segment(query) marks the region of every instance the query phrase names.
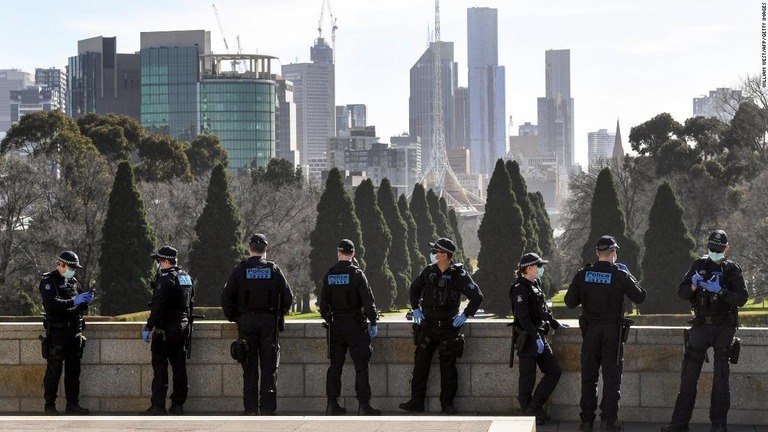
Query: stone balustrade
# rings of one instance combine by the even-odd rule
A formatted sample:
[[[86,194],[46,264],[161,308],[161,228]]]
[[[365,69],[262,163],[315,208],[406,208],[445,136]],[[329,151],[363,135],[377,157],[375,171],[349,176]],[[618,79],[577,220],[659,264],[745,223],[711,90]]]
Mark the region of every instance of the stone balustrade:
[[[140,339],[141,323],[93,322],[86,329],[87,342],[81,376],[81,405],[97,412],[135,413],[149,406],[152,375],[149,346]],[[625,421],[665,422],[669,420],[678,390],[682,357],[682,327],[639,327],[632,329],[626,349],[620,416]],[[506,320],[470,320],[464,328],[467,339],[464,357],[458,361],[460,381],[456,404],[459,411],[499,415],[512,414],[517,411],[517,360],[514,370],[508,367],[511,331]],[[205,321],[196,323],[192,359],[187,362],[191,389],[185,411],[203,413],[236,413],[242,410],[242,369],[229,355],[229,345],[238,335],[234,324],[217,321]],[[287,321],[286,330],[280,335],[281,357],[278,385],[278,411],[283,414],[298,413],[322,413],[325,406],[325,379],[328,362],[326,358],[325,331],[318,321]],[[0,329],[0,413],[43,412],[42,379],[45,369],[38,338],[43,332],[41,323],[2,323]],[[736,333],[742,340],[741,361],[731,368],[731,409],[728,422],[735,424],[768,424],[768,329],[742,328]],[[374,406],[393,413],[398,412],[397,405],[409,399],[413,354],[411,322],[380,322],[370,370]],[[581,336],[577,327],[559,331],[551,340],[564,374],[550,402],[550,413],[558,420],[578,420],[580,387],[579,365]],[[693,422],[707,422],[712,378],[712,362],[704,365]],[[342,404],[356,411],[357,405],[354,396],[354,366],[349,358],[344,373]],[[439,411],[439,366],[435,355],[428,393],[427,410]],[[62,380],[60,401],[64,400]]]

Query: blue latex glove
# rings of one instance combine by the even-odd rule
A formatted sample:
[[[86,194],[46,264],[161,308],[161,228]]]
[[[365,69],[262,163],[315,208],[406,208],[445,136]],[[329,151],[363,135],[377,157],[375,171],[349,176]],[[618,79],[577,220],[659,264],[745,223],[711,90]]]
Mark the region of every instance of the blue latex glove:
[[[413,314],[413,320],[415,324],[420,324],[425,318],[425,317],[423,313],[420,309],[414,309]]]
[[[625,264],[619,263],[615,263],[616,266],[621,270],[627,273],[631,273],[630,272],[628,268]]]
[[[151,331],[146,329],[142,331],[142,338],[146,343],[150,343],[150,339]]]
[[[378,334],[377,326],[374,325],[369,328],[369,332],[371,339],[375,338]]]
[[[455,317],[452,325],[457,328],[462,326],[467,320],[467,316],[462,313],[463,314],[460,314]]]
[[[538,354],[542,354],[544,351],[544,343],[540,336],[539,338],[536,339],[537,348],[537,352]]]
[[[79,293],[74,299],[74,305],[77,306],[84,303],[89,303],[91,302],[93,298],[91,294],[89,293]]]
[[[692,277],[692,284],[693,286],[698,288],[701,281],[703,281],[703,277],[697,273],[693,273],[695,274]]]
[[[560,323],[560,328],[565,329],[571,328],[570,327],[570,325],[565,323],[560,322],[562,323]]]
[[[718,276],[714,275],[709,281],[704,281],[700,283],[701,287],[706,290],[713,293],[719,293],[722,289]]]

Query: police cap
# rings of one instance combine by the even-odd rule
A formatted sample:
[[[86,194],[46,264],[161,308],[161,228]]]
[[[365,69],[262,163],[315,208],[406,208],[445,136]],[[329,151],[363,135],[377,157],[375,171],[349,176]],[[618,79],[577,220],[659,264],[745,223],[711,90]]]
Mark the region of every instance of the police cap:
[[[718,253],[723,252],[728,243],[727,234],[722,230],[715,230],[710,234],[708,239],[707,246],[709,250]]]
[[[450,254],[454,254],[456,250],[456,246],[454,242],[447,238],[440,238],[433,242],[428,243],[432,248],[442,250]]]
[[[266,246],[268,246],[268,242],[266,237],[264,234],[258,233],[252,235],[249,240],[249,244],[250,244],[261,247]]]
[[[79,259],[76,253],[72,251],[64,251],[58,256],[57,260],[64,263],[68,266],[72,268],[81,269],[83,268],[79,262]]]
[[[609,250],[620,249],[614,237],[607,235],[600,237],[595,248],[599,251],[604,251]]]
[[[161,247],[154,253],[149,256],[155,260],[159,259],[163,259],[176,260],[178,256],[178,250],[169,245],[166,245]]]
[[[518,266],[521,268],[527,267],[533,265],[541,265],[549,263],[549,261],[543,259],[535,253],[527,253],[522,256],[519,262]]]
[[[337,247],[337,251],[342,252],[347,254],[352,253],[355,249],[354,243],[351,240],[347,239],[342,239],[338,245]]]

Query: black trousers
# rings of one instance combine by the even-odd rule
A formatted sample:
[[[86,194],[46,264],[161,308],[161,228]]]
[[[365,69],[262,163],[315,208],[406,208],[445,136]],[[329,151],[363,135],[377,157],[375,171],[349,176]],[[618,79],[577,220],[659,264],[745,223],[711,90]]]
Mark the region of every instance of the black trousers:
[[[729,349],[736,331],[735,327],[727,324],[719,326],[708,324],[702,324],[691,327],[689,335],[689,344],[686,350],[683,361],[680,387],[672,417],[672,423],[680,425],[687,425],[691,418],[697,393],[697,385],[706,353],[709,347],[713,347],[714,355],[714,370],[710,409],[710,419],[712,423],[726,424],[728,411],[730,407],[730,399],[729,376],[730,372],[729,355]]]
[[[243,400],[245,412],[256,413],[261,406],[262,412],[274,412],[277,408],[276,398],[277,386],[277,374],[279,363],[279,346],[277,336],[278,331],[275,313],[266,313],[246,314],[239,317],[237,322],[240,334],[246,339],[249,348],[245,363],[242,364],[243,372]]]
[[[581,365],[582,366],[581,377],[582,381],[580,406],[581,410],[580,416],[583,421],[594,421],[598,395],[597,386],[600,371],[602,368],[603,386],[602,398],[600,403],[601,419],[605,421],[616,420],[618,416],[618,409],[623,363],[617,364],[617,357],[620,346],[619,338],[620,329],[618,320],[589,320],[582,344]]]
[[[529,337],[526,343],[526,347],[519,357],[519,374],[518,399],[521,409],[524,410],[529,407],[532,409],[540,409],[547,401],[558,383],[562,373],[559,363],[555,357],[548,342],[542,336],[545,346],[544,350],[542,354],[537,354],[537,346],[534,338]],[[536,382],[536,369],[537,365],[544,375],[534,391],[534,387]]]
[[[45,405],[54,405],[57,397],[59,383],[63,370],[66,400],[68,405],[73,405],[79,403],[80,384],[79,380],[81,369],[80,348],[81,340],[78,333],[68,330],[51,330],[50,337],[51,348],[55,349],[57,353],[54,359],[49,355],[45,374],[43,380]]]
[[[153,373],[151,402],[153,406],[165,407],[169,379],[168,374],[168,364],[170,363],[173,376],[173,391],[171,395],[171,405],[184,405],[188,392],[188,382],[186,364],[185,340],[188,329],[186,324],[177,324],[169,324],[161,328],[166,334],[157,333],[153,334],[151,348]]]
[[[355,387],[357,399],[361,403],[369,403],[371,398],[371,388],[369,382],[369,363],[372,356],[371,338],[367,330],[361,327],[361,323],[356,317],[335,317],[331,325],[331,357],[326,379],[326,394],[329,399],[337,399],[341,394],[341,378],[346,355],[348,350],[354,363],[355,371]]]
[[[451,325],[451,320],[437,321],[425,320],[420,329],[418,339],[418,344],[416,348],[411,390],[413,400],[422,402],[426,399],[427,383],[432,360],[435,350],[439,350],[441,384],[440,401],[445,404],[452,404],[458,388],[458,374],[456,366],[456,354],[454,344],[460,330]]]

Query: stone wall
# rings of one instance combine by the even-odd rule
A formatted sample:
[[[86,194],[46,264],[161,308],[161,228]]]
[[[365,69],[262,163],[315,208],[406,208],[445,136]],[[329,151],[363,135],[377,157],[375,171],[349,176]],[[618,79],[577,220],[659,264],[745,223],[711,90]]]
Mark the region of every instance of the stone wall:
[[[152,375],[149,346],[140,339],[141,323],[105,323],[88,323],[86,331],[88,339],[81,376],[81,404],[94,411],[132,413],[148,408]],[[620,416],[623,420],[664,422],[669,420],[678,389],[682,352],[682,328],[662,327],[632,328],[626,351]],[[460,381],[456,404],[459,411],[503,415],[516,413],[517,367],[509,369],[510,330],[505,320],[471,321],[464,328],[467,340],[464,358],[458,361]],[[189,412],[235,413],[242,410],[242,378],[240,366],[229,357],[229,344],[236,336],[236,327],[229,323],[209,321],[196,324],[193,354],[188,366],[191,388],[185,409]],[[322,413],[325,405],[325,377],[327,366],[324,330],[317,321],[288,321],[286,331],[281,334],[281,359],[278,390],[278,412],[283,413]],[[38,336],[43,332],[41,324],[7,323],[0,326],[0,412],[42,412],[42,385],[45,363],[41,357]],[[409,380],[412,368],[413,348],[410,322],[380,322],[370,372],[374,406],[389,412],[398,412],[397,405],[409,399]],[[768,330],[743,328],[736,333],[742,340],[741,362],[732,368],[732,406],[728,422],[736,424],[768,424],[768,366]],[[551,341],[564,372],[551,401],[551,412],[555,419],[577,421],[580,389],[579,362],[581,337],[577,328],[559,331]],[[693,422],[708,422],[709,397],[712,379],[712,363],[704,365]],[[342,403],[354,411],[358,407],[354,395],[354,366],[349,358],[344,373]],[[428,410],[439,411],[439,368],[436,354],[430,379]],[[64,403],[62,381],[60,393],[61,409]]]

